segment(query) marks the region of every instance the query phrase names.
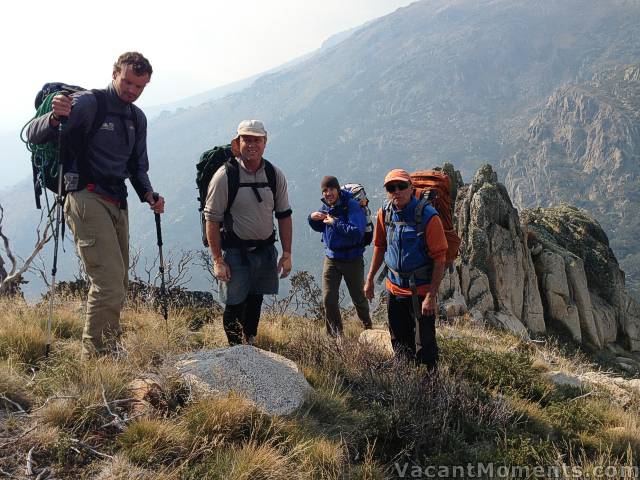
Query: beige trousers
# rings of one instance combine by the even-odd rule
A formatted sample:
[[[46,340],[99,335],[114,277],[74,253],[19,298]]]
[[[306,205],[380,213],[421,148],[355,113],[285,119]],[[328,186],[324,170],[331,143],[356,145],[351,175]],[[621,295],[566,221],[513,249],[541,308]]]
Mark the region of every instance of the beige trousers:
[[[106,353],[114,348],[117,338],[120,334],[120,313],[124,303],[128,280],[129,244],[128,213],[93,192],[84,190],[76,192],[70,192],[67,196],[64,209],[67,222],[73,234],[78,254],[82,261],[90,283],[87,302],[85,325],[82,338],[83,356],[89,356]]]

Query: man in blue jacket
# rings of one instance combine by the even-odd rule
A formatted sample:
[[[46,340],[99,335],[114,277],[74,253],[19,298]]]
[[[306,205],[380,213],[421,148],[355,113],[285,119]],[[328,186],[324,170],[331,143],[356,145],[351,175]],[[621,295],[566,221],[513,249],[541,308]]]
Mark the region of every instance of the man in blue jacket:
[[[342,335],[343,328],[339,305],[339,289],[343,276],[357,313],[365,328],[371,328],[371,322],[368,302],[363,293],[364,279],[364,246],[363,241],[367,220],[363,210],[349,192],[341,189],[337,178],[333,176],[326,176],[321,180],[322,200],[323,205],[320,210],[310,214],[308,220],[312,229],[322,233],[322,238],[325,248],[325,257],[323,267],[323,302],[325,310],[327,331],[331,336]]]

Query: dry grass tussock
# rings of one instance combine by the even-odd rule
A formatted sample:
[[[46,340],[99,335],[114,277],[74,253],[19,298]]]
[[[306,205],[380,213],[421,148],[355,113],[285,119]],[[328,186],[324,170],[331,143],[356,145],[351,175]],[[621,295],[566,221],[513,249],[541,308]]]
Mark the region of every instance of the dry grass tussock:
[[[76,300],[57,306],[53,323],[54,340],[50,357],[45,360],[47,306],[30,307],[22,302],[0,300],[3,317],[0,327],[0,471],[16,476],[23,475],[28,457],[34,477],[121,479],[147,478],[188,479],[337,479],[348,478],[379,479],[393,477],[395,462],[417,465],[454,465],[481,461],[509,465],[568,465],[592,470],[601,463],[623,467],[637,463],[640,453],[640,398],[633,396],[624,408],[612,401],[606,388],[557,387],[544,377],[546,371],[559,369],[578,373],[594,369],[585,356],[566,356],[566,350],[549,338],[536,343],[482,327],[464,318],[438,328],[442,364],[436,376],[357,342],[362,327],[354,320],[347,320],[343,341],[337,342],[325,334],[323,325],[295,315],[264,315],[256,345],[295,360],[315,390],[298,411],[286,418],[265,414],[240,396],[191,399],[174,371],[164,364],[170,356],[196,349],[223,347],[226,343],[220,317],[200,317],[203,312],[188,309],[172,310],[167,324],[159,314],[139,304],[123,312],[123,333],[118,355],[79,363],[79,354],[83,317]],[[128,382],[152,373],[163,389],[160,396],[143,415],[130,410]]]

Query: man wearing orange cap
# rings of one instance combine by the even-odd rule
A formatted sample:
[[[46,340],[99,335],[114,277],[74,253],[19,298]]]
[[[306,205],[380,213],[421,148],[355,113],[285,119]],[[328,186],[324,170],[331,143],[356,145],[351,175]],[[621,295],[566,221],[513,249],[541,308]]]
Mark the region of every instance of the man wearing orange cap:
[[[435,314],[437,306],[437,292],[444,273],[447,248],[447,242],[441,221],[436,210],[423,199],[419,200],[414,196],[409,173],[401,169],[394,169],[387,174],[384,181],[388,199],[378,213],[373,241],[374,247],[373,258],[364,288],[365,296],[371,301],[374,296],[374,277],[383,262],[387,268],[386,285],[388,292],[388,320],[392,343],[396,355],[407,357],[433,370],[437,367],[438,353],[435,331]]]

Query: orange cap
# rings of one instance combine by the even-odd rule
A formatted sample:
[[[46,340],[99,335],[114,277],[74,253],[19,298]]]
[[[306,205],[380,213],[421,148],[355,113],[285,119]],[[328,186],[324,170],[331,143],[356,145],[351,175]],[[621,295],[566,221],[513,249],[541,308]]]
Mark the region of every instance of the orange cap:
[[[389,182],[395,181],[399,181],[411,183],[411,179],[409,174],[406,170],[400,169],[393,169],[385,175],[384,183],[385,187]]]

